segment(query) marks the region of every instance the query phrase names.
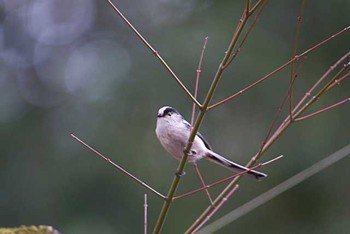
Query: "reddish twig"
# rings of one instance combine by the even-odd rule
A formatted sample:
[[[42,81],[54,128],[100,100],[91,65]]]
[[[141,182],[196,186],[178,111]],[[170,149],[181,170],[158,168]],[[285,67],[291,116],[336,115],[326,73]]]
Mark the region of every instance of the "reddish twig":
[[[307,50],[291,59],[287,62],[280,66],[276,69],[264,76],[259,79],[236,93],[212,105],[208,107],[208,110],[219,106],[233,99],[242,94],[248,90],[256,86],[272,76],[273,75],[282,70],[293,62],[298,60],[311,52],[338,36],[350,29],[350,26],[349,26],[345,28],[336,33],[322,41],[311,47]]]
[[[206,47],[208,41],[208,37],[205,37],[205,40],[202,49],[198,65],[196,72],[196,77],[195,88],[194,95],[195,99],[197,99],[199,83],[201,71],[202,62],[203,60]],[[191,122],[191,126],[193,126],[195,111],[195,106],[194,102],[192,107]]]
[[[270,77],[286,67],[295,60],[300,59],[298,58],[293,58],[293,59],[282,65],[273,71],[266,75],[261,78],[255,82],[242,89],[236,93],[214,104],[208,107],[208,110],[215,108],[233,99],[247,91],[252,88],[264,81]]]
[[[200,233],[219,233],[218,230],[228,224],[234,221],[258,207],[262,205],[281,194],[290,189],[314,175],[342,160],[350,155],[350,145],[348,145],[343,148],[332,154],[326,157],[300,172],[289,178],[283,182],[269,190],[263,193],[241,206],[235,209],[229,213],[215,221],[201,230],[200,229]]]
[[[294,119],[294,121],[300,121],[305,120],[309,118],[322,113],[328,111],[332,109],[348,102],[349,100],[350,102],[350,98],[347,98],[334,104],[322,109],[309,114],[298,118]]]
[[[201,222],[198,225],[195,230],[194,230],[190,233],[195,233],[211,218],[222,206],[232,195],[239,187],[239,186],[237,183],[227,194],[213,210],[209,213],[208,214],[206,218]]]
[[[174,197],[174,200],[180,199],[194,194],[206,189],[208,189],[215,186],[223,183],[227,181],[231,180],[236,177],[243,175],[252,170],[254,170],[262,167],[273,162],[282,158],[284,156],[282,155],[279,156],[273,159],[263,163],[260,163],[252,167],[247,170],[240,172],[225,178],[212,183],[205,186],[191,191]]]
[[[302,21],[304,13],[304,7],[305,1],[303,0],[301,0],[301,4],[300,8],[299,15],[297,18],[297,24],[294,41],[292,51],[292,58],[296,56],[297,52],[298,45],[301,29]],[[293,100],[293,89],[295,78],[295,65],[296,61],[294,61],[291,65],[290,77],[289,104],[289,109],[290,117],[292,118]]]
[[[210,201],[211,205],[213,202],[213,200],[210,194],[208,188],[207,190],[207,186],[197,165],[198,164],[193,164],[195,170],[197,174],[197,175],[199,178],[204,189],[209,201]]]
[[[294,75],[292,82],[289,83],[289,85],[288,89],[281,102],[274,116],[270,127],[267,134],[262,143],[260,147],[257,155],[259,155],[261,154],[264,147],[272,133],[273,130],[277,122],[277,121],[281,114],[284,106],[289,96],[295,80],[297,78],[300,71],[305,60],[303,60],[300,64],[297,69],[297,71]],[[292,121],[293,120],[293,116],[289,119]]]
[[[148,209],[147,194],[144,194],[144,234],[147,234],[147,228],[148,218],[147,220]]]
[[[338,66],[346,59],[350,56],[350,51],[343,56],[325,72],[316,83],[312,86],[308,92],[306,92],[302,99],[301,99],[295,107],[293,112],[294,112],[304,103],[307,98],[311,96],[311,95],[321,82]]]
[[[293,121],[293,117],[292,113],[293,109],[293,98],[292,93],[295,81],[298,77],[305,62],[307,57],[305,55],[305,59],[301,61],[302,62],[298,65],[297,72],[294,71],[294,75],[290,82],[288,90],[289,104],[289,110],[288,108],[290,120]]]
[[[328,87],[332,85],[335,80],[337,79],[339,74],[341,74],[341,71],[332,79],[331,80],[317,95],[313,96],[309,102],[305,104],[304,103],[311,95],[311,94],[317,87],[330,73],[334,71],[337,66],[350,56],[350,51],[343,56],[324,73],[320,78],[305,94],[294,108],[292,113],[294,115],[291,119],[289,115],[288,115],[281,124],[275,132],[271,137],[273,142],[275,140],[276,136],[280,134],[280,132],[284,130],[291,123],[293,118],[298,118],[301,113],[314,102],[315,102],[322,93],[328,90]],[[343,67],[344,70],[347,67]],[[270,138],[269,141],[271,141]]]
[[[345,68],[344,66],[321,90],[316,94],[317,95],[312,96],[310,100],[305,104],[301,107],[300,107],[303,103],[301,101],[305,101],[308,97],[310,97],[312,93],[323,80],[344,60],[348,58],[350,55],[350,51],[349,51],[332,66],[327,70],[324,74],[316,83],[304,96],[295,108],[294,107],[293,113],[296,118],[300,116],[309,106],[318,100],[321,95],[327,91],[329,86],[332,85],[335,80],[344,72]]]
[[[152,52],[158,59],[166,69],[185,92],[192,101],[194,103],[201,109],[201,105],[192,95],[186,87],[177,76],[165,61],[160,55],[157,50],[154,49],[151,45],[138,31],[129,21],[113,3],[111,0],[107,0],[114,10],[122,19],[128,26],[137,36]]]
[[[197,98],[199,83],[201,71],[202,61],[203,63],[204,55],[205,51],[208,40],[208,37],[205,37],[205,40],[202,49],[199,61],[196,72],[195,92],[195,98]],[[201,182],[202,186],[206,186],[205,182],[201,174],[197,165],[198,164],[193,164],[195,170]],[[191,122],[191,126],[193,126],[195,111],[195,104],[193,103],[192,107]],[[212,199],[210,194],[208,190],[205,190],[207,196],[210,202],[211,203],[212,203]]]
[[[232,36],[231,44],[235,45],[237,42],[239,37],[237,36],[240,35],[244,26],[247,21],[248,16],[249,17],[246,10],[244,10],[240,18],[234,31],[233,38]],[[226,69],[228,65],[232,62],[233,58],[231,57],[234,56],[227,51],[225,51],[225,55],[229,55],[227,62],[225,64],[221,64],[221,68],[222,70]],[[232,54],[235,54],[238,51],[236,51]],[[230,52],[232,53],[232,51]],[[236,57],[235,55],[234,57]]]
[[[126,175],[143,186],[148,189],[155,194],[164,199],[166,199],[166,197],[156,190],[151,187],[141,180],[136,177],[126,170],[124,169],[120,166],[115,163],[109,158],[105,156],[96,150],[80,139],[76,136],[72,134],[71,135],[72,137],[84,146],[101,158],[113,166]]]
[[[265,6],[267,1],[265,1],[262,6],[259,10],[257,14],[255,16],[253,21],[249,27],[242,40],[238,47],[235,51],[231,56],[228,62],[225,66],[226,67],[230,65],[231,63],[237,56],[243,47],[243,46],[247,40],[247,39],[251,32],[253,28],[257,22]]]
[[[338,77],[342,73],[340,72],[334,76],[328,84],[327,84],[315,95],[306,103],[305,102],[306,99],[311,96],[311,94],[324,79],[344,60],[350,55],[350,51],[342,57],[324,73],[318,81],[312,86],[310,90],[307,91],[303,97],[294,108],[292,112],[292,118],[289,114],[266,142],[264,142],[263,147],[259,149],[258,153],[254,156],[251,162],[255,162],[259,158],[262,153],[266,151],[279,136],[293,123],[293,119],[298,117],[310,106],[326,91],[328,86],[334,82]]]
[[[295,64],[297,60],[294,60],[291,64],[291,72],[289,85],[287,93],[284,96],[280,105],[277,110],[270,127],[266,136],[260,147],[258,154],[259,156],[262,152],[262,148],[263,150],[264,146],[268,140],[277,122],[278,118],[281,114],[283,108],[288,97],[289,103],[289,110],[291,118],[292,118],[291,112],[292,114],[293,98],[293,91],[294,83],[299,74],[303,64],[305,64],[303,62],[298,66],[297,71],[296,73],[295,70]],[[299,15],[297,18],[297,26],[293,45],[292,52],[292,58],[295,58],[297,53],[297,48],[300,35],[301,28],[304,9],[304,0],[302,0]]]
[[[274,116],[270,127],[269,128],[268,132],[261,145],[258,152],[258,155],[261,155],[262,152],[265,146],[265,145],[269,139],[274,128],[277,122],[277,121],[281,114],[284,106],[286,102],[288,99],[291,87],[291,82],[290,84],[287,91],[282,100],[281,103],[278,108]],[[293,79],[294,80],[296,77]],[[293,82],[294,84],[294,81]]]
[[[339,76],[341,73],[341,71],[336,74],[323,88],[306,103],[304,104],[305,101],[317,87],[316,84],[320,84],[339,64],[349,56],[350,56],[350,51],[342,57],[322,75],[320,79],[318,80],[304,96],[294,108],[292,112],[293,116],[292,118],[288,115],[267,141],[265,142],[254,157],[250,161],[247,166],[251,165],[257,161],[257,160],[273,143],[292,123],[294,118],[298,118],[303,112],[315,102],[316,102],[321,95],[326,91],[328,86],[332,84]]]
[[[346,74],[339,78],[334,80],[334,82],[328,86],[329,87],[325,90],[327,91],[332,88],[336,85],[340,85],[343,81],[350,77],[350,75],[349,75],[350,73],[346,73],[348,74]],[[344,65],[344,72],[350,65],[350,63],[348,63]]]

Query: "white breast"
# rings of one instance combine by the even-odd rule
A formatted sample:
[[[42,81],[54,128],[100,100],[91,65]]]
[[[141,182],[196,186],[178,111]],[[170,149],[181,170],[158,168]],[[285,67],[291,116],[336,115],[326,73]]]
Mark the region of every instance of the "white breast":
[[[156,134],[160,142],[165,149],[178,160],[182,158],[185,147],[188,141],[189,136],[190,132],[186,125],[181,122],[176,122],[171,119],[163,118],[158,118],[157,121]],[[203,157],[206,151],[206,148],[202,140],[197,136],[196,136],[191,149],[191,154],[188,159],[190,162],[194,162]]]

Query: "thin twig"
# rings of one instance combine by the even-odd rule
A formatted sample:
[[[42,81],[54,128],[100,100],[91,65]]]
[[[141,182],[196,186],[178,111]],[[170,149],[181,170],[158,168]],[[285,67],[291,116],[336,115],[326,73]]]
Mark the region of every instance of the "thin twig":
[[[147,220],[148,209],[147,194],[144,194],[144,234],[147,234],[147,228],[148,218]]]
[[[240,172],[225,178],[212,183],[204,186],[204,187],[199,188],[186,193],[182,194],[178,196],[174,197],[174,200],[180,199],[194,194],[204,190],[215,186],[223,183],[227,181],[231,180],[236,177],[243,175],[249,172],[249,171],[257,169],[267,165],[280,159],[284,156],[282,155],[263,163],[260,163],[252,167],[247,170]]]
[[[294,75],[296,78],[299,77],[299,73],[300,74],[303,67],[308,57],[307,56],[303,56],[302,59],[304,60],[301,60],[297,68],[297,70]]]
[[[350,29],[350,26],[349,26],[345,28],[336,33],[322,41],[311,47],[302,53],[289,60],[289,61],[283,64],[276,69],[264,76],[259,79],[251,84],[232,95],[208,107],[208,110],[219,106],[237,97],[266,80],[278,72],[282,70],[286,67],[288,66],[295,61],[296,61],[305,56],[311,52],[316,49],[338,36]]]
[[[301,29],[302,21],[304,13],[304,9],[305,1],[303,0],[301,0],[301,4],[300,8],[299,15],[297,18],[297,24],[294,41],[292,51],[292,58],[296,56],[297,52],[298,45]],[[291,64],[290,79],[289,98],[289,108],[290,118],[292,118],[293,100],[293,89],[295,78],[296,78],[295,73],[295,65],[296,61],[295,61]]]
[[[246,166],[249,167],[255,164],[256,162],[261,156],[277,139],[294,121],[292,119],[300,117],[300,115],[314,103],[317,101],[320,96],[324,93],[327,88],[334,80],[338,78],[341,73],[338,72],[316,95],[311,98],[311,100],[298,109],[303,103],[300,101],[294,108],[292,112],[293,116],[294,117],[290,118],[289,114],[280,125],[277,129],[265,143],[262,148],[260,148],[258,152],[254,155]],[[350,52],[344,56],[342,57],[332,66],[330,68],[316,83],[320,84],[320,80],[326,79],[325,78],[325,76],[329,74],[332,71],[339,65],[341,61],[347,58],[347,56],[350,56]],[[311,95],[311,91],[313,91],[317,86],[313,85],[312,87],[306,94],[306,95],[301,99],[305,101],[307,97]],[[239,178],[236,178],[235,180],[231,182],[232,186],[235,182],[236,184]]]
[[[206,223],[210,220],[210,219],[222,206],[232,195],[239,187],[239,184],[236,184],[227,194],[213,210],[208,214],[206,218],[199,223],[196,229],[191,232],[191,233],[195,233]]]
[[[174,197],[180,181],[181,176],[184,170],[188,156],[188,154],[192,146],[195,137],[203,120],[204,116],[208,109],[209,104],[222,77],[226,63],[227,63],[232,52],[237,42],[238,38],[241,34],[243,28],[247,21],[248,16],[239,24],[241,25],[234,35],[226,51],[221,63],[220,63],[204,101],[190,134],[187,145],[186,145],[183,156],[178,166],[175,176],[168,192],[166,201],[163,204],[162,208],[155,226],[153,231],[155,234],[160,233],[164,223],[165,219],[170,207]]]
[[[298,118],[302,112],[306,110],[314,101],[316,101],[319,96],[317,95],[321,95],[324,92],[328,90],[331,85],[331,84],[326,85],[323,90],[322,92],[322,90],[309,101],[308,103],[304,104],[304,103],[311,95],[311,94],[317,87],[330,73],[334,71],[337,66],[350,56],[350,51],[343,56],[324,73],[320,78],[305,94],[294,108],[292,113],[294,117],[287,116],[284,120],[279,127],[271,137],[273,141],[281,132],[282,131],[288,127],[292,121],[290,121],[294,118]],[[335,81],[341,73],[341,71],[334,76],[331,80]],[[341,70],[344,69],[343,67]]]
[[[350,77],[350,73],[346,73],[346,74],[339,78],[335,79],[333,83],[331,85],[330,84],[326,90],[327,91],[334,87],[335,85],[339,85],[345,80]],[[345,65],[344,66],[344,71],[349,67],[350,63],[349,63]]]
[[[259,0],[250,10],[248,13],[248,15],[252,15],[255,11],[262,3],[267,2],[267,0]]]
[[[337,73],[322,89],[305,104],[302,106],[307,97],[311,96],[311,92],[312,92],[316,89],[318,84],[319,84],[344,60],[349,56],[350,56],[350,52],[349,52],[343,56],[332,66],[328,69],[324,75],[322,75],[320,79],[311,88],[304,96],[294,108],[292,112],[293,116],[292,118],[288,115],[280,125],[277,129],[266,142],[264,142],[263,146],[258,152],[250,161],[247,165],[248,167],[254,164],[257,160],[273,143],[293,122],[293,119],[300,117],[301,114],[315,102],[316,102],[321,95],[326,91],[328,86],[336,79],[339,78],[340,72]]]
[[[205,40],[202,49],[199,61],[196,72],[195,92],[195,98],[197,99],[198,90],[202,64],[207,43],[208,41],[208,37],[205,37]],[[197,165],[198,164],[193,164],[195,171],[201,182],[202,186],[206,186],[205,182],[203,178]],[[195,113],[195,104],[193,103],[192,107],[191,122],[191,126],[193,125]],[[212,198],[208,190],[206,188],[205,192],[211,204],[212,202]]]
[[[323,170],[334,164],[340,160],[350,155],[350,145],[345,146],[345,147],[330,155],[306,169],[302,171],[288,179],[271,189],[239,207],[207,226],[202,229],[197,233],[204,234],[215,233],[221,228],[234,221],[269,201],[286,191],[304,181]]]
[[[290,60],[286,63],[280,66],[276,69],[268,74],[262,77],[256,81],[244,88],[232,95],[208,107],[208,110],[215,108],[239,96],[247,91],[252,88],[256,86],[272,76],[278,72],[282,70],[289,65],[294,61],[300,58],[298,57],[296,57]]]
[[[284,106],[286,102],[288,99],[289,95],[294,83],[295,79],[297,78],[300,71],[305,60],[302,60],[302,61],[298,67],[297,72],[298,73],[295,73],[293,78],[289,85],[288,89],[281,102],[273,118],[272,122],[268,131],[259,149],[259,151],[257,155],[259,155],[261,154],[264,147],[272,133],[273,130],[277,122],[277,121],[281,114]],[[292,118],[291,116],[290,121],[293,121],[293,117]],[[306,58],[305,56],[304,58]]]
[[[186,87],[177,76],[170,67],[160,55],[158,51],[154,49],[151,45],[138,31],[129,21],[113,3],[111,0],[107,0],[114,10],[122,19],[137,36],[152,52],[158,59],[179,85],[185,92],[187,95],[192,101],[192,102],[196,104],[198,108],[201,108],[201,105],[192,95]]]
[[[234,31],[233,35],[232,40],[234,39],[237,40],[233,43],[236,44],[238,39],[237,35],[241,34],[245,23],[246,23],[249,16],[248,17],[247,13],[245,9],[242,13],[240,18]],[[227,62],[223,65],[222,66],[223,71],[225,69],[229,66],[236,55],[234,54],[237,54],[237,49],[235,52],[231,54],[229,51],[225,51],[225,55],[230,55]],[[232,41],[231,42],[232,44]]]
[[[249,168],[249,170],[247,170],[234,174],[230,176],[217,181],[210,184],[206,185],[205,186],[191,191],[174,197],[174,200],[176,200],[192,195],[202,191],[210,188],[228,181],[239,176],[243,175],[252,170],[262,167],[262,164],[258,164],[253,167]]]
[[[101,158],[116,168],[123,173],[149,190],[163,199],[166,199],[166,197],[156,190],[150,186],[146,184],[146,183],[139,179],[123,168],[115,163],[109,158],[105,156],[93,148],[83,141],[73,134],[71,134],[72,137],[84,146]]]
[[[288,117],[280,126],[275,132],[269,139],[264,146],[263,149],[259,150],[250,160],[246,165],[248,168],[255,164],[262,154],[267,151],[270,147],[287,128],[291,125],[292,121]],[[239,176],[235,178],[234,178],[218,196],[214,201],[214,205],[220,202],[227,194],[238,182],[240,180],[240,176]],[[189,228],[186,232],[186,233],[190,233],[197,228],[197,226],[213,209],[213,207],[209,206]],[[336,36],[339,35],[349,29],[350,27],[347,27],[339,32],[317,44],[304,52],[298,56],[296,57],[298,58],[304,56],[308,53],[314,49],[327,42]],[[307,105],[298,112],[295,116],[296,117],[309,107],[309,105]],[[282,67],[287,64],[285,64],[278,68],[279,69]],[[293,59],[288,62],[289,64]],[[272,72],[276,72],[278,70],[276,70]]]
[[[309,114],[298,118],[294,119],[294,121],[302,121],[314,116],[315,116],[321,113],[328,111],[332,109],[348,102],[349,100],[350,102],[350,98],[347,98],[334,104],[322,109]]]
[[[284,155],[281,155],[277,157],[263,163],[260,164],[263,166],[265,166],[278,160],[284,157]]]
[[[242,49],[244,45],[247,40],[248,37],[252,31],[252,30],[256,24],[267,2],[268,1],[265,1],[262,6],[263,7],[260,7],[258,12],[255,16],[253,21],[250,25],[241,42],[238,47],[235,51],[231,56],[227,64],[226,63],[226,67],[230,65],[232,62],[237,56]]]
[[[210,194],[208,188],[207,190],[207,186],[203,178],[201,173],[200,172],[197,164],[195,162],[193,165],[198,177],[199,177],[200,180],[203,187],[204,189],[205,187],[205,192],[207,196],[210,203],[212,204],[213,202],[213,200]]]
[[[342,72],[341,72],[344,68],[342,68],[341,71],[337,73],[321,90],[306,103],[302,106],[300,105],[304,104],[300,101],[294,108],[292,112],[293,116],[291,119],[289,115],[288,115],[277,129],[259,151],[250,161],[247,165],[247,167],[248,167],[254,164],[260,157],[287,128],[293,123],[293,119],[300,117],[300,115],[314,103],[315,103],[322,94],[326,91],[328,86],[335,80],[337,79]],[[330,67],[327,71],[316,83],[316,84],[320,84],[326,77],[332,71],[345,59],[349,56],[350,56],[350,52],[348,52],[348,53],[339,59],[334,65]],[[311,92],[315,90],[317,86],[318,85],[313,85],[312,87],[305,95],[305,96],[301,99],[305,101],[307,97],[311,95]],[[301,106],[300,108],[298,107]]]
[[[343,72],[344,70],[344,66],[336,75],[332,77],[328,83],[319,90],[317,94],[311,97],[311,99],[298,109],[296,108],[300,105],[298,104],[293,111],[294,117],[292,118],[297,118],[310,106],[318,100],[321,96],[323,94],[326,92],[327,92],[329,86],[333,84],[333,82],[339,78]],[[341,60],[346,59],[349,55],[350,57],[350,50],[348,53],[335,63],[335,65],[330,68],[325,74],[327,74],[327,75],[332,71],[339,65]],[[304,97],[307,97],[311,96],[311,92],[317,87],[315,86],[313,86],[311,90],[309,92],[308,91]],[[322,80],[326,77],[324,76],[320,77],[323,78]],[[320,84],[319,80],[317,83]],[[305,100],[307,98],[303,99]]]
[[[282,100],[281,103],[278,108],[273,118],[272,122],[268,131],[263,141],[260,146],[259,151],[257,155],[263,154],[262,153],[262,152],[266,144],[272,133],[273,129],[274,129],[278,119],[280,116],[282,112],[283,108],[285,104],[288,99],[289,93],[292,86],[291,87],[291,82],[290,84],[287,91]]]
[[[205,38],[201,53],[198,65],[196,72],[196,77],[195,88],[194,95],[195,99],[197,99],[199,83],[201,71],[202,62],[203,62],[204,55],[206,48],[208,40],[208,37],[205,37]],[[194,102],[192,106],[191,122],[191,126],[193,125],[195,112],[195,108],[196,106]]]
[[[295,113],[301,106],[305,101],[308,97],[309,98],[314,91],[318,86],[330,73],[334,71],[337,66],[338,66],[346,59],[350,56],[350,51],[343,56],[325,72],[315,84],[307,91],[303,97],[298,103],[295,107],[293,112]]]

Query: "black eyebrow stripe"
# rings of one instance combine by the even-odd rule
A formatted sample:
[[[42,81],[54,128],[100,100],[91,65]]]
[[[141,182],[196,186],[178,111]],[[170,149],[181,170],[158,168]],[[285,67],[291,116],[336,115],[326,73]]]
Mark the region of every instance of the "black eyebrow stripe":
[[[180,115],[178,111],[174,108],[170,107],[167,107],[163,112],[163,113],[156,115],[159,117],[163,117],[167,115],[169,113],[176,113]]]

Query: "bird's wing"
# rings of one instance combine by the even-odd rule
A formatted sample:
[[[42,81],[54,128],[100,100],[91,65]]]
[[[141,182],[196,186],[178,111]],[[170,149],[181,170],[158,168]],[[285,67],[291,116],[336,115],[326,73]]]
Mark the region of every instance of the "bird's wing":
[[[211,146],[210,145],[200,132],[197,132],[197,136],[202,140],[204,144],[207,149],[212,150]],[[190,129],[191,127],[191,125],[185,120],[183,120],[187,128]]]
[[[197,132],[197,136],[202,140],[207,149],[212,150],[211,146],[209,144],[200,132]]]

